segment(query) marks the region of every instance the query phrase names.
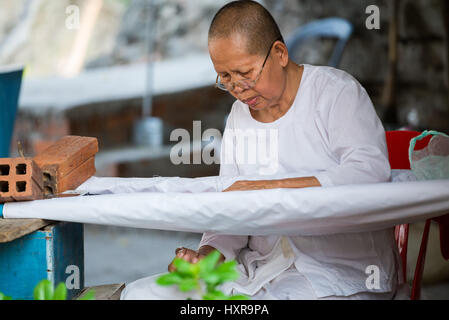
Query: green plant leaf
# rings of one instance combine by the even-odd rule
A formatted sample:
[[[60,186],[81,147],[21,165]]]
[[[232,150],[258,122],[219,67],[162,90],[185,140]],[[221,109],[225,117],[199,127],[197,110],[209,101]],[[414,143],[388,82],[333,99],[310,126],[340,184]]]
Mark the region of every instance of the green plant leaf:
[[[51,281],[47,280],[45,283],[44,287],[45,291],[45,300],[53,300],[54,292],[54,287]]]
[[[45,300],[45,293],[43,284],[41,282],[36,285],[33,292],[33,296],[34,300]]]
[[[13,299],[9,296],[7,296],[0,292],[0,300],[11,300]]]
[[[209,272],[213,270],[217,264],[219,260],[220,256],[220,253],[216,250],[215,250],[209,254],[198,262],[201,274]]]
[[[194,265],[180,258],[176,258],[173,260],[173,264],[176,269],[176,271],[180,273],[181,274],[194,276]]]
[[[194,289],[198,287],[198,280],[189,278],[185,278],[187,279],[182,279],[182,280],[179,284],[179,290],[183,292],[189,291]]]
[[[236,265],[236,261],[231,261],[223,263],[217,267],[215,271],[217,275],[218,275],[220,279],[219,279],[218,283],[221,283],[229,281],[233,281],[239,278],[239,273],[235,269]]]
[[[62,282],[60,282],[56,288],[54,292],[53,300],[66,300],[67,298],[67,290],[65,284]]]
[[[235,296],[230,296],[228,300],[250,300],[250,297],[243,295],[233,295]]]
[[[228,300],[228,296],[227,296],[222,292],[219,290],[214,290],[212,291],[208,291],[203,297],[204,300]]]
[[[91,289],[89,291],[84,294],[81,298],[78,299],[80,300],[95,300],[95,290]]]
[[[168,273],[161,276],[156,280],[156,283],[160,285],[165,286],[176,284],[178,284],[182,281],[183,277],[177,272],[176,271],[174,272]]]
[[[194,263],[196,264],[192,264],[191,268],[192,276],[196,278],[199,276],[200,272],[200,267],[199,263]]]
[[[223,272],[219,273],[220,279],[219,284],[220,282],[220,284],[224,282],[237,280],[239,278],[239,274],[238,272],[234,270],[235,271]]]
[[[162,285],[168,285],[177,284],[180,291],[190,291],[196,289],[201,290],[201,285],[204,284],[207,290],[203,297],[204,300],[249,300],[250,298],[244,295],[227,296],[221,291],[216,289],[216,286],[227,281],[233,281],[239,278],[240,273],[236,270],[237,262],[234,260],[219,264],[220,253],[216,249],[197,263],[192,264],[180,258],[176,258],[172,261],[176,271],[165,274],[156,280],[157,284]]]
[[[220,275],[215,271],[212,271],[201,275],[201,277],[205,282],[206,284],[211,285],[215,285],[219,283],[221,279]]]
[[[237,262],[234,260],[226,262],[225,262],[219,265],[216,269],[217,271],[221,272],[225,272],[234,271],[237,265]]]
[[[53,298],[54,291],[52,283],[49,280],[45,279],[38,283],[34,289],[33,296],[34,296],[34,300],[52,300]]]

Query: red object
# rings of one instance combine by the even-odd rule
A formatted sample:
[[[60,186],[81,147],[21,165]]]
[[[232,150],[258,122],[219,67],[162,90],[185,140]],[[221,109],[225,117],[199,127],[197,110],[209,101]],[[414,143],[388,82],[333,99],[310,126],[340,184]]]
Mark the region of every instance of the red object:
[[[21,201],[41,199],[43,198],[43,180],[41,171],[34,161],[30,158],[0,158],[0,203],[16,201]]]
[[[386,131],[386,138],[387,146],[389,154],[389,159],[390,165],[392,169],[410,169],[409,156],[408,158],[409,146],[410,140],[415,137],[421,134],[421,132],[415,131]],[[426,147],[432,136],[429,135],[422,139],[417,141],[415,146],[415,150],[419,150]]]
[[[73,190],[95,174],[95,155],[98,151],[98,143],[97,138],[92,137],[72,136],[64,136],[52,144],[46,149],[34,157],[34,160],[44,174],[44,191],[45,195],[58,194],[68,190]]]
[[[439,223],[441,252],[445,260],[449,260],[449,214],[427,220],[424,229],[419,252],[412,285],[411,299],[414,300],[420,299],[421,288],[426,252],[431,221],[433,220]],[[389,160],[391,169],[410,169],[410,165],[408,155],[409,144],[411,139],[422,133],[415,131],[386,131],[386,139],[389,155]],[[407,251],[409,224],[395,225],[395,236],[402,262],[404,281],[406,281]],[[428,136],[416,142],[415,151],[426,147],[432,136]]]

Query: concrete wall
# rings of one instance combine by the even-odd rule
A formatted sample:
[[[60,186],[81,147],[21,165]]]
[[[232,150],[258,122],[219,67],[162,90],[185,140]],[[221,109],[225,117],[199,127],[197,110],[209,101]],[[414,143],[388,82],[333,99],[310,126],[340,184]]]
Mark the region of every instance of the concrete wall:
[[[398,78],[397,97],[398,117],[401,125],[408,125],[417,129],[433,128],[433,129],[449,131],[449,91],[448,87],[449,59],[447,19],[449,9],[444,0],[401,0],[399,7],[398,53]],[[287,37],[296,27],[317,19],[333,16],[341,17],[349,20],[354,26],[354,33],[345,50],[340,67],[355,76],[366,88],[379,112],[382,116],[381,96],[388,71],[388,39],[389,19],[393,1],[379,0],[353,0],[337,1],[315,0],[288,0],[282,1],[266,0],[265,3],[272,13]],[[312,45],[304,55],[304,62],[322,64],[326,62],[325,58],[328,47],[318,44]],[[368,30],[365,25],[365,21],[368,16],[365,12],[366,6],[375,4],[380,8],[380,30]]]

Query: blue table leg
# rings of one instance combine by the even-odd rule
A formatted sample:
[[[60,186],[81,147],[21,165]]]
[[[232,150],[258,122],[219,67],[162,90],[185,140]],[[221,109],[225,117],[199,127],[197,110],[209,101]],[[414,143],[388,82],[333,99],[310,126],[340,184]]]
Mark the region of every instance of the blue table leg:
[[[0,292],[15,299],[33,299],[33,290],[36,284],[43,279],[49,279],[55,286],[61,282],[65,283],[68,289],[68,299],[74,298],[84,287],[84,257],[83,224],[59,222],[7,243],[0,243]]]

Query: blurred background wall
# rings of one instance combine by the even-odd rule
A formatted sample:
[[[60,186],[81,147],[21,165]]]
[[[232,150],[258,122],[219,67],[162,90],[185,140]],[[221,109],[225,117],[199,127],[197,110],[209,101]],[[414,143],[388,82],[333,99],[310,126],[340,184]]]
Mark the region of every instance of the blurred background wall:
[[[99,0],[85,1],[18,0],[0,2],[0,64],[25,63],[27,67],[26,77],[74,75],[85,70],[145,62],[149,59],[145,43],[147,17],[146,0]],[[397,124],[421,128],[447,129],[449,116],[448,72],[448,51],[447,43],[448,23],[447,2],[440,0],[400,0],[398,5],[397,78],[394,103],[397,108]],[[388,61],[390,15],[395,1],[346,0],[342,1],[283,0],[279,1],[267,0],[262,2],[272,12],[286,38],[299,26],[316,19],[333,16],[347,18],[354,26],[354,32],[346,48],[340,67],[355,76],[367,89],[380,112],[385,103],[385,83],[390,71]],[[190,54],[207,54],[207,30],[214,13],[227,1],[201,0],[193,1],[173,0],[153,1],[152,16],[155,20],[154,43],[151,59],[156,60],[174,59]],[[329,41],[322,40],[310,43],[297,58],[301,63],[325,64],[333,44]],[[365,8],[373,4],[380,8],[380,30],[368,30],[365,25],[366,17]],[[65,12],[69,6],[78,6],[80,14],[80,29],[70,29],[64,26],[71,16]]]

